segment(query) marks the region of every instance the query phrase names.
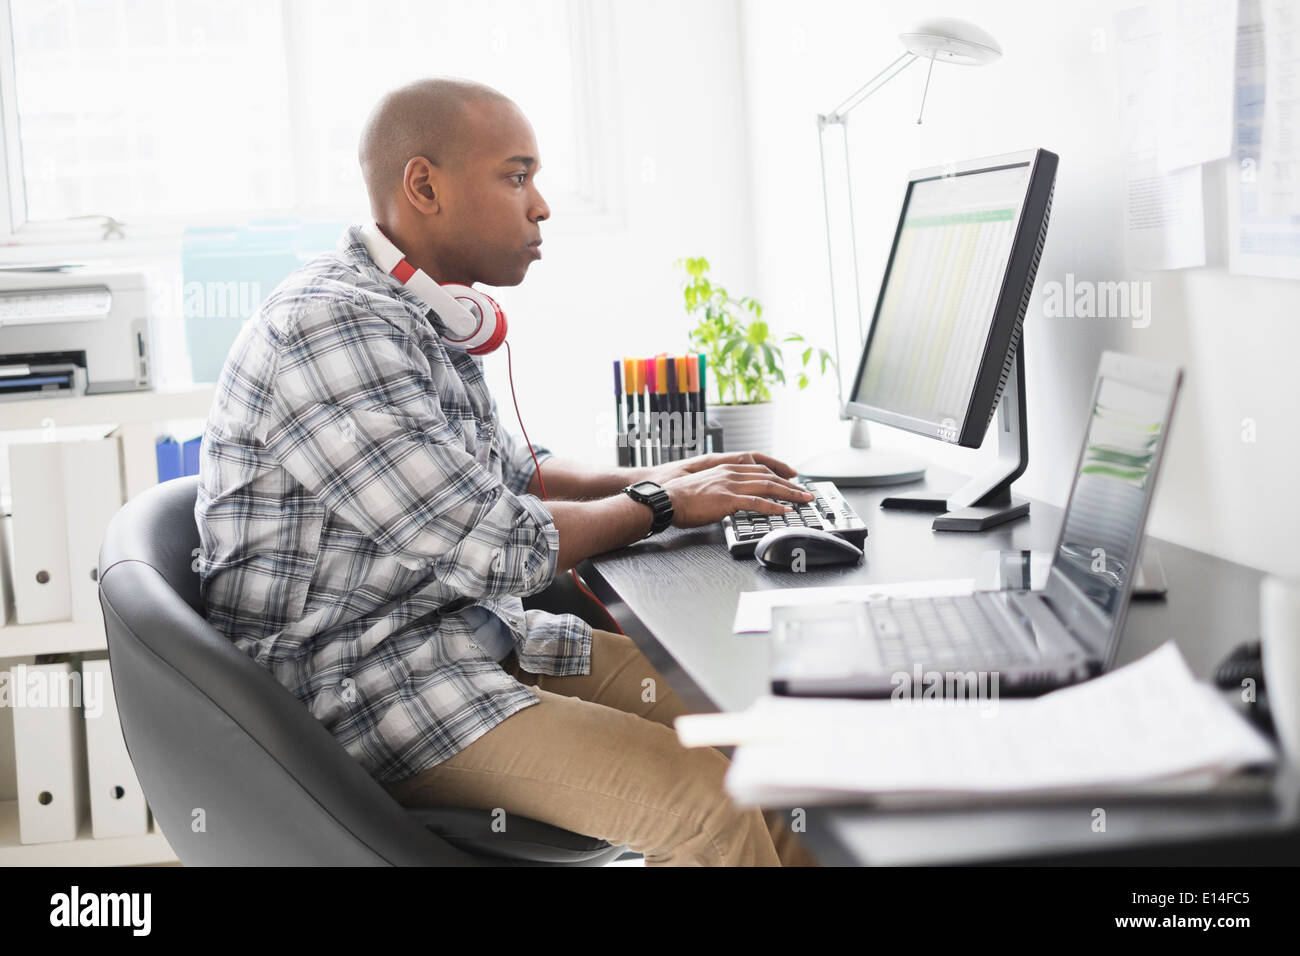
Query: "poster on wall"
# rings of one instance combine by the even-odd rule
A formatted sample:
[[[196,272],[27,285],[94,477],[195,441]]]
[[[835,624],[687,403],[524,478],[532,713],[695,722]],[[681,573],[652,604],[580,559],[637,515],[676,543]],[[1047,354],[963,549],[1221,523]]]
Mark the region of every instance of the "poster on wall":
[[[1297,113],[1297,71],[1300,67],[1300,14],[1292,7],[1269,0],[1243,0],[1241,5],[1235,80],[1235,163],[1227,163],[1228,230],[1228,261],[1231,274],[1300,279],[1300,174],[1295,153],[1300,117]]]
[[[1125,215],[1125,244],[1127,261],[1132,268],[1144,270],[1175,269],[1202,266],[1207,262],[1201,163],[1162,170],[1161,155],[1163,124],[1161,68],[1167,57],[1161,7],[1147,5],[1120,11],[1116,17],[1123,98],[1122,112],[1126,151]]]

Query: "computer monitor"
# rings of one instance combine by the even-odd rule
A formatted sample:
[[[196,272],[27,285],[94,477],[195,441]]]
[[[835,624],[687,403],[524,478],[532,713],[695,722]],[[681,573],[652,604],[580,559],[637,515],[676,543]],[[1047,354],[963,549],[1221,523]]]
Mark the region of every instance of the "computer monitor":
[[[979,448],[1001,402],[1004,410],[998,466],[949,496],[897,495],[885,500],[885,506],[949,512],[975,507],[985,511],[947,516],[934,524],[940,530],[979,530],[1028,512],[1026,503],[1011,507],[1010,484],[1027,465],[1020,351],[1021,330],[1047,231],[1058,157],[1049,151],[1036,149],[921,170],[910,175],[871,324],[845,411],[848,415],[970,448]],[[852,475],[810,475],[853,485]]]
[[[968,447],[980,447],[1015,356],[1047,225],[1057,156],[1037,150],[914,172],[908,185],[877,304],[848,405],[849,414]]]

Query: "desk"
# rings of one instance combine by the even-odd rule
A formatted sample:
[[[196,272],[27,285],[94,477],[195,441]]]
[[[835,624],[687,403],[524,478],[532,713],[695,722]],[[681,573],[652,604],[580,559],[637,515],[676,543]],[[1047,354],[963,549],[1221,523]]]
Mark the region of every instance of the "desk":
[[[700,712],[741,710],[767,691],[767,641],[764,635],[734,635],[731,626],[740,591],[797,586],[851,585],[974,576],[978,555],[989,549],[1051,551],[1056,541],[1063,510],[1035,501],[1029,517],[982,534],[933,532],[930,515],[880,510],[879,500],[896,489],[843,489],[869,528],[865,562],[855,567],[810,570],[800,574],[772,571],[728,555],[719,526],[674,530],[582,563],[579,572],[629,635],[690,707]],[[1106,832],[1092,831],[1094,802],[944,811],[883,811],[857,807],[808,807],[806,842],[826,864],[1131,863],[1300,863],[1300,784],[1293,773],[1279,775],[1272,800],[1105,801]],[[1176,545],[1155,541],[1170,585],[1167,600],[1133,602],[1116,664],[1123,665],[1174,637],[1197,678],[1207,679],[1231,646],[1257,635],[1260,572]],[[946,489],[960,485],[960,477],[932,468],[926,483],[908,487]]]

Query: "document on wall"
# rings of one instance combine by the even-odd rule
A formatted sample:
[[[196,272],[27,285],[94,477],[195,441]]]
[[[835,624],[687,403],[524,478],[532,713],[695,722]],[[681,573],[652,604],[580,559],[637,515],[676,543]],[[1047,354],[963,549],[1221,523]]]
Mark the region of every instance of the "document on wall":
[[[1158,7],[1145,6],[1119,11],[1116,16],[1122,90],[1122,113],[1127,165],[1125,208],[1126,255],[1131,268],[1149,270],[1204,266],[1206,259],[1202,166],[1198,164],[1162,172],[1160,166],[1162,125],[1161,92],[1164,88],[1162,65],[1168,43],[1162,25],[1167,18]]]
[[[1231,707],[1214,687],[1196,681],[1176,645],[1169,642],[1140,660],[1095,679],[1033,699],[948,701],[932,699],[863,701],[766,697],[740,713],[687,715],[675,720],[683,746],[738,746],[725,780],[726,789],[739,804],[764,806],[865,802],[886,806],[937,806],[1016,798],[1055,799],[1083,796],[1209,792],[1246,768],[1273,766],[1277,759],[1273,744]]]
[[[1287,4],[1242,0],[1238,37],[1235,85],[1235,162],[1227,164],[1228,229],[1228,265],[1231,273],[1284,278],[1300,278],[1300,215],[1285,210],[1296,210],[1296,138],[1300,133],[1296,98],[1296,15]],[[1272,70],[1266,61],[1270,50],[1277,49]],[[1266,40],[1270,30],[1282,37]],[[1271,155],[1265,150],[1270,140],[1273,144]]]
[[[1264,54],[1265,96],[1260,145],[1261,154],[1259,171],[1261,212],[1268,215],[1300,215],[1300,10],[1293,0],[1262,0]]]
[[[1233,71],[1237,29],[1238,0],[1159,0],[1155,7],[1159,67],[1156,86],[1157,152],[1157,172],[1161,174],[1229,157],[1232,147],[1233,113]]]

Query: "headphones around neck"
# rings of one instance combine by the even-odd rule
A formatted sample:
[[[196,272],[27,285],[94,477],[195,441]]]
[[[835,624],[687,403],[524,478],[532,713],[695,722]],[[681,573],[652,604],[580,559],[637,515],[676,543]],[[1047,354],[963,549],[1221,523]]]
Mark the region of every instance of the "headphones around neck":
[[[395,278],[415,294],[437,314],[450,332],[441,338],[448,347],[475,355],[484,355],[497,349],[505,339],[507,330],[506,316],[500,307],[490,296],[469,286],[458,284],[439,284],[408,262],[400,250],[371,222],[360,228],[363,242],[371,258],[378,267]]]

